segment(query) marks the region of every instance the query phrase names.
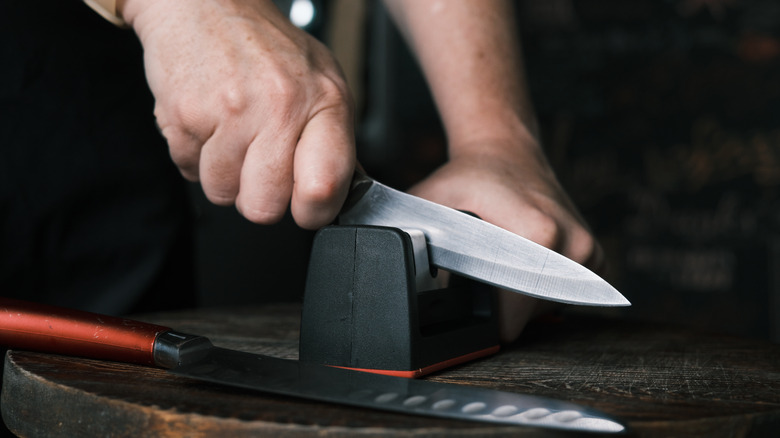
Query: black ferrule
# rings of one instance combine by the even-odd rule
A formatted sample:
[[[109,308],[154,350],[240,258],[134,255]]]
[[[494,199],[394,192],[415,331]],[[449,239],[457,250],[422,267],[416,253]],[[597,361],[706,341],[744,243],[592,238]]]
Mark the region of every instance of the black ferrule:
[[[182,365],[186,365],[203,359],[213,347],[212,343],[206,338],[201,336],[191,335],[173,331],[167,331],[157,336],[154,346],[154,358],[155,364],[161,367],[170,369]]]

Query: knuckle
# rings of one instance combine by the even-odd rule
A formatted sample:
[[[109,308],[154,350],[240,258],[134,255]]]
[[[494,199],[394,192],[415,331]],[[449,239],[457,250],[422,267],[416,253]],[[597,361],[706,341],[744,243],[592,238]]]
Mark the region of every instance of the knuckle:
[[[214,165],[210,166],[202,166],[200,170],[201,184],[207,198],[216,205],[225,206],[231,205],[236,201],[239,185],[238,175],[228,167],[222,167]]]
[[[242,114],[244,112],[248,109],[250,101],[248,94],[244,89],[239,82],[233,81],[227,81],[220,89],[218,92],[218,102],[220,107],[225,113],[233,116]]]
[[[161,104],[160,100],[156,100],[154,106],[153,113],[158,130],[162,131],[166,127],[171,125],[168,112]]]
[[[209,191],[203,190],[207,198],[210,202],[216,205],[223,206],[228,206],[233,204],[235,197],[229,194],[221,192]]]
[[[256,205],[242,201],[240,199],[236,201],[236,206],[241,215],[251,222],[263,225],[270,225],[279,222],[284,216],[286,209],[270,205]]]
[[[597,260],[592,260],[593,256],[597,255],[599,249],[597,240],[585,228],[580,228],[572,233],[570,244],[571,259],[580,263],[585,263],[591,261],[597,264]]]
[[[305,179],[297,182],[296,194],[303,203],[318,206],[332,202],[340,193],[341,185],[339,180],[334,177],[330,177]]]
[[[181,166],[177,164],[180,172],[184,179],[191,182],[199,182],[199,174],[196,166],[188,167]]]
[[[170,156],[173,161],[187,179],[193,177],[197,178],[199,168],[200,156],[200,142],[184,130],[174,126],[169,126],[161,129],[161,133],[168,143]]]
[[[552,217],[542,212],[537,212],[530,218],[529,223],[533,225],[530,233],[527,237],[538,244],[553,250],[558,249],[563,239],[563,233],[556,220]]]
[[[168,100],[166,106],[160,108],[160,115],[168,115],[167,119],[170,124],[187,126],[190,120],[197,117],[196,111],[200,106],[199,101],[193,93],[177,93],[175,97]]]
[[[205,110],[206,106],[201,100],[188,93],[182,93],[174,99],[170,99],[165,105],[158,103],[154,112],[160,132],[168,139],[169,143],[181,141],[195,141],[202,144],[212,132],[212,126],[208,114]]]
[[[325,103],[326,106],[351,108],[353,104],[350,91],[345,81],[339,77],[325,77],[320,83],[321,100]]]
[[[304,89],[298,81],[288,75],[277,74],[274,79],[266,85],[266,92],[274,103],[284,109],[288,109],[285,113],[300,104],[304,97],[303,90]]]
[[[341,99],[343,100],[349,97],[350,93],[346,82],[343,78],[336,76],[324,76],[322,81],[320,83],[321,88],[326,95]]]

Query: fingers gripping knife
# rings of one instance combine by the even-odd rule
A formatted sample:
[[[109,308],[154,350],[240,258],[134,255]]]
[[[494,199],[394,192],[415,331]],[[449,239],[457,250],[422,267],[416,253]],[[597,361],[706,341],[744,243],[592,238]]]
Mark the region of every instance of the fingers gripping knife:
[[[429,263],[425,238],[422,231],[370,226],[332,226],[321,230],[315,237],[308,273],[301,324],[300,357],[302,361],[331,365],[403,377],[417,377],[498,351],[498,333],[493,293],[486,285],[454,276],[447,288],[438,288],[435,279],[436,270]]]

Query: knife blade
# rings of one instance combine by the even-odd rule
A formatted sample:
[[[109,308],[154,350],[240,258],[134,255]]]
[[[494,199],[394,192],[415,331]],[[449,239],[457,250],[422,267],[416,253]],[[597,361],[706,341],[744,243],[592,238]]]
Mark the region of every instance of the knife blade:
[[[605,280],[583,266],[557,253],[520,236],[467,214],[390,188],[356,171],[349,195],[338,217],[340,225],[375,225],[422,231],[428,245],[430,265],[501,288],[538,298],[570,304],[602,306],[629,306],[630,302]]]
[[[4,298],[0,298],[0,345],[13,348],[87,357],[161,367],[176,375],[231,386],[257,390],[263,392],[345,405],[411,414],[499,424],[611,433],[623,432],[625,428],[616,420],[595,410],[564,401],[481,388],[379,375],[215,347],[206,337],[180,333],[166,327],[137,321]]]

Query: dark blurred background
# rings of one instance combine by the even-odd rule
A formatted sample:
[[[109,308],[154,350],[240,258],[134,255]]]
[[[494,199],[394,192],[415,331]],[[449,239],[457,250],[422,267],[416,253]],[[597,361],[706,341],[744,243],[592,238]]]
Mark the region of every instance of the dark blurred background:
[[[519,0],[517,6],[527,72],[546,150],[561,180],[606,250],[610,265],[609,279],[634,305],[627,309],[570,309],[606,315],[685,325],[700,329],[780,341],[780,203],[780,1],[763,0]],[[359,105],[359,158],[373,177],[402,190],[436,168],[446,157],[446,142],[427,88],[414,59],[379,3],[356,0],[288,0],[278,2],[283,9],[303,12],[301,26],[328,44],[340,59]],[[241,218],[233,209],[209,205],[196,185],[191,188],[197,211],[198,286],[202,305],[233,305],[266,301],[301,300],[312,233],[299,230],[289,218],[273,227],[256,226]]]

